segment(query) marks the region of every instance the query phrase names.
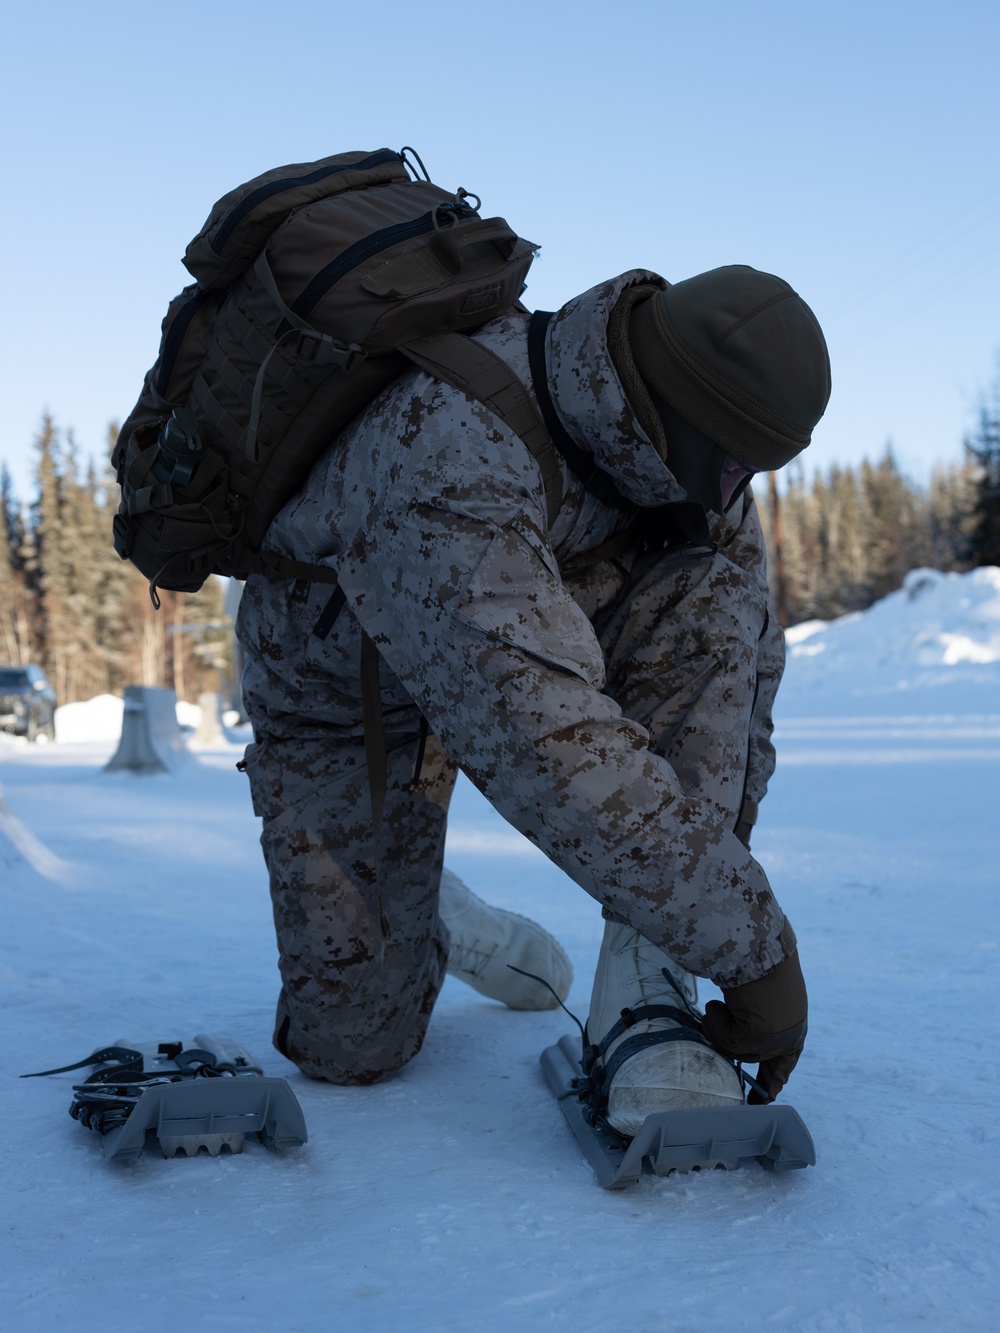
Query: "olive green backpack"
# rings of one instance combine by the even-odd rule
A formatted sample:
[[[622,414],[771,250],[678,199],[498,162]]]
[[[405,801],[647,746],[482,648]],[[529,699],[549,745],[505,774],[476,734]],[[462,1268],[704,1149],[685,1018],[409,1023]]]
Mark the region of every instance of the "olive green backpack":
[[[313,463],[340,431],[406,368],[416,365],[486,404],[527,444],[541,464],[551,514],[558,499],[558,458],[527,391],[503,360],[466,335],[489,320],[516,308],[536,246],[516,235],[502,218],[480,218],[478,199],[463,190],[451,194],[432,184],[413,150],[374,152],[351,152],[270,171],[224,195],[185,252],[184,263],[196,281],[172,301],[163,323],[159,356],[117,441],[112,459],[123,496],[113,524],[116,550],[146,575],[155,604],[157,587],[194,592],[213,573],[245,578],[251,571],[335,581],[335,574],[263,551],[262,541],[274,516],[304,482]]]

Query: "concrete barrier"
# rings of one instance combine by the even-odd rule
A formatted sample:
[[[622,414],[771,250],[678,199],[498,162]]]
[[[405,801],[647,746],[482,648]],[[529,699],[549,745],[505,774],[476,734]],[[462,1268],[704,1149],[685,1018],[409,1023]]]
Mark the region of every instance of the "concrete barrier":
[[[202,692],[199,696],[199,704],[201,712],[200,721],[192,739],[199,745],[212,745],[223,741],[223,736],[219,716],[219,699],[218,694],[211,692]]]
[[[127,686],[125,690],[121,737],[117,751],[105,767],[105,772],[124,771],[140,774],[172,771],[180,767],[189,756],[178,725],[176,713],[176,697],[174,691],[157,687]]]

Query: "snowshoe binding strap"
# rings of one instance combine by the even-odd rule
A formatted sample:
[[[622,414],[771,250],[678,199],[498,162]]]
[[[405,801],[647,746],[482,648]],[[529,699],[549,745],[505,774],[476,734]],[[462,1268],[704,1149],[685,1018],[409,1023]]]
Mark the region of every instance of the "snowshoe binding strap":
[[[141,1052],[122,1046],[109,1046],[99,1049],[83,1059],[69,1065],[53,1069],[20,1075],[21,1078],[46,1077],[112,1061],[121,1069],[131,1068],[141,1070],[143,1065],[143,1057]]]

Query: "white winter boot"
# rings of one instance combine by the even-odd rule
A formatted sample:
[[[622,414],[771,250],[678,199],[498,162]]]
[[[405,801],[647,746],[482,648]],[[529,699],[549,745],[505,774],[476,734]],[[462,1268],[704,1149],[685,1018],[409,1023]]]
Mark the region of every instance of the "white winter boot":
[[[570,960],[558,941],[535,922],[515,913],[489,905],[479,898],[453,873],[444,868],[441,880],[439,911],[450,937],[447,971],[487,997],[500,1001],[514,1009],[541,1010],[553,1008],[569,994],[573,976]],[[554,989],[556,996],[539,983],[512,971],[508,964],[542,978]]]
[[[600,1046],[622,1019],[624,1009],[632,1012],[600,1055],[599,1064],[611,1073],[607,1081],[607,1121],[623,1135],[634,1136],[648,1115],[681,1108],[742,1105],[743,1095],[737,1071],[729,1061],[696,1038],[684,1039],[685,1026],[678,1017],[667,1015],[644,1020],[639,1016],[647,1006],[662,1006],[688,1013],[697,1000],[696,979],[627,924],[607,921],[596,973],[587,1028],[589,1043]],[[635,1043],[635,1039],[662,1032],[663,1040],[646,1045]]]

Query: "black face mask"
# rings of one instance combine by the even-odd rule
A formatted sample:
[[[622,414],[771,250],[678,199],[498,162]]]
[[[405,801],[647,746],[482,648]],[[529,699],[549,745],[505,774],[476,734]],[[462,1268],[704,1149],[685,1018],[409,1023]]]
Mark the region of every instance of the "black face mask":
[[[724,510],[722,496],[722,473],[730,457],[723,447],[684,420],[658,393],[649,389],[662,422],[667,440],[667,464],[676,479],[686,492],[688,500],[716,513],[728,512],[752,479],[749,474],[738,484]]]

